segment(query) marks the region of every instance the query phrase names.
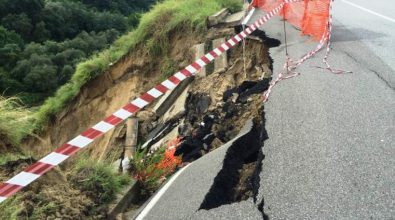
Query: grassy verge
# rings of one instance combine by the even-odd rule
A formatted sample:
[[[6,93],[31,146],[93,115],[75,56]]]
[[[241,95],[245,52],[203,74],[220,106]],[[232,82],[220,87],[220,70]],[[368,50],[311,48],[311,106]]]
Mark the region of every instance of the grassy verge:
[[[129,183],[130,179],[129,176],[117,174],[112,166],[104,162],[100,162],[94,161],[85,156],[82,155],[77,163],[73,172],[70,179],[74,186],[83,192],[97,204],[106,204],[110,202],[114,199],[116,195],[122,188],[124,186]]]
[[[54,97],[48,98],[35,115],[35,129],[40,129],[46,124],[50,117],[57,113],[71,100],[77,95],[83,85],[93,78],[109,69],[110,65],[118,60],[132,50],[139,44],[144,44],[149,52],[153,55],[160,55],[165,52],[168,46],[168,34],[172,31],[181,26],[190,28],[195,30],[204,28],[206,17],[214,13],[223,7],[227,7],[234,11],[241,7],[241,0],[235,0],[167,0],[155,5],[151,11],[142,16],[139,26],[133,31],[123,36],[113,43],[111,47],[92,57],[88,60],[78,65],[74,74],[71,80],[57,91]]]
[[[9,142],[10,142],[14,145],[17,145],[23,137],[32,132],[32,116],[30,111],[22,107],[21,103],[18,99],[14,98],[4,98],[0,96],[0,135],[5,136]]]

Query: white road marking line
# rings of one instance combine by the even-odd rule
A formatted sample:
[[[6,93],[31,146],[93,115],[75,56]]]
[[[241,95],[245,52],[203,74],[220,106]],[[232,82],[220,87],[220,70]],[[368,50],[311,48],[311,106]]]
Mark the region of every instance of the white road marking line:
[[[350,2],[346,0],[340,0],[343,2],[352,6],[360,9],[367,12],[377,16],[391,22],[395,23],[395,19],[388,17],[384,15],[378,13],[371,10],[358,5],[354,3]]]
[[[160,190],[154,197],[137,217],[136,220],[143,220],[149,212],[155,205],[159,200],[172,184],[176,179],[190,164],[189,164],[183,168],[176,173]]]

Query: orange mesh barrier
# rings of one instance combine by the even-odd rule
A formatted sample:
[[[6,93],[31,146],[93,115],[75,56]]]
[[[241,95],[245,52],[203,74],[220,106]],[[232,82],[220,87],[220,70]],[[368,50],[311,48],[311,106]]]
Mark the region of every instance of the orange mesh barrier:
[[[316,40],[321,39],[322,35],[327,31],[327,27],[329,18],[329,4],[330,0],[306,0],[294,3],[286,4],[283,11],[279,14],[283,17],[290,23],[300,29],[303,34],[312,36]],[[252,2],[252,6],[259,8],[267,12],[272,10],[279,5],[285,1],[282,0],[255,0]]]

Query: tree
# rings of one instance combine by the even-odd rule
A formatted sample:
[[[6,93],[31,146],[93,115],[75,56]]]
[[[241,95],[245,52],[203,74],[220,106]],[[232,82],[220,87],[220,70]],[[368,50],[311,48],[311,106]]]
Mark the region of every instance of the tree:
[[[22,14],[9,14],[2,19],[2,25],[9,30],[13,30],[17,33],[21,35],[25,40],[27,40],[31,38],[31,34],[32,28],[31,19],[24,13],[20,13]]]
[[[47,40],[51,37],[51,33],[47,30],[45,26],[45,22],[42,21],[38,23],[35,26],[33,33],[33,39],[37,42],[43,42]]]
[[[51,65],[47,65],[43,64],[45,65],[37,65],[33,67],[23,80],[23,83],[27,86],[27,90],[30,92],[43,92],[49,94],[55,90],[58,86],[57,81],[57,69],[55,66]]]

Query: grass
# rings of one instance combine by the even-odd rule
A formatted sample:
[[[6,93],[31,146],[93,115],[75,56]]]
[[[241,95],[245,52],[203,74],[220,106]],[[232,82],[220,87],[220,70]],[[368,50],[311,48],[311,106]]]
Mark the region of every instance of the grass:
[[[56,115],[62,108],[78,94],[82,86],[92,79],[109,69],[112,63],[114,63],[141,44],[154,56],[159,56],[167,51],[169,46],[168,41],[169,33],[181,27],[192,29],[196,31],[205,29],[205,18],[224,7],[226,7],[233,11],[241,8],[241,0],[167,0],[157,4],[147,13],[143,15],[137,28],[115,41],[111,47],[92,57],[88,60],[77,65],[76,71],[69,82],[58,89],[54,96],[47,99],[35,115],[35,123],[34,128],[38,130],[42,129],[52,116]],[[172,69],[168,67],[165,69]]]
[[[23,210],[22,200],[20,196],[13,196],[0,204],[0,219],[7,219],[14,220],[18,219],[18,216]]]
[[[0,204],[0,219],[8,219],[12,220],[23,219],[37,220],[46,219],[47,216],[55,213],[59,206],[52,202],[48,202],[46,205],[40,202],[36,204],[33,210],[29,214],[25,206],[23,197],[18,195],[19,196],[13,196]]]
[[[115,197],[117,193],[121,190],[123,186],[129,183],[130,177],[123,175],[117,174],[114,168],[110,165],[104,162],[100,162],[90,159],[86,156],[82,155],[77,163],[72,175],[71,178],[72,183],[89,197],[93,199],[97,204],[106,204],[112,201]]]
[[[12,161],[16,161],[20,159],[26,159],[30,157],[21,154],[15,153],[7,153],[5,154],[0,154],[0,166],[2,166],[6,164],[7,162]]]
[[[23,107],[19,99],[15,98],[5,98],[0,96],[0,135],[5,136],[10,143],[16,146],[20,142],[22,138],[31,133],[33,129],[32,120],[32,115],[30,111]]]

